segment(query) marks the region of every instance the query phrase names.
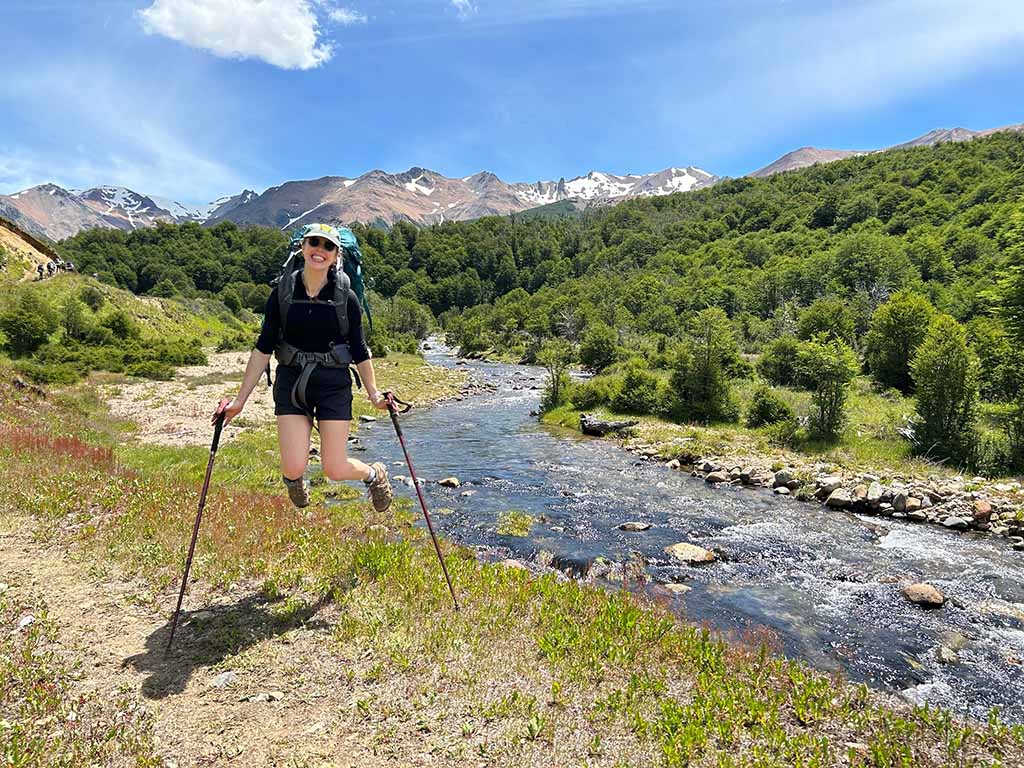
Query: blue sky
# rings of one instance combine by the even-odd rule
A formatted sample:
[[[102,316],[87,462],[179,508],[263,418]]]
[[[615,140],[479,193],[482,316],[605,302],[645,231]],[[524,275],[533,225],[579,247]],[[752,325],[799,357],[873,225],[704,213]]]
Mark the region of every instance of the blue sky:
[[[287,180],[424,166],[453,177],[488,169],[508,181],[568,178],[594,170],[635,174],[690,164],[720,175],[742,176],[796,147],[873,148],[904,141],[936,127],[984,128],[1024,121],[1024,0],[452,0],[0,0],[0,194],[51,180],[68,188],[114,184],[196,205],[248,188],[259,191]]]

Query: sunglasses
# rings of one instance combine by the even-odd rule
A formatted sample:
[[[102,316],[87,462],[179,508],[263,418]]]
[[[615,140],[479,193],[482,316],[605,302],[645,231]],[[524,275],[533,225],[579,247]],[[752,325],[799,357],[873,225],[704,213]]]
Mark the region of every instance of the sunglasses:
[[[305,239],[312,248],[322,248],[328,252],[332,252],[336,250],[337,246],[335,243],[325,238],[314,236],[312,236]]]

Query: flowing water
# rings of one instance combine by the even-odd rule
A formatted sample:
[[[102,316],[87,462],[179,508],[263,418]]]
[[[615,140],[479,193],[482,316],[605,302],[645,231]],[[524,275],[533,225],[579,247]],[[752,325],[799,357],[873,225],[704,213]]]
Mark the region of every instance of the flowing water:
[[[710,486],[684,472],[640,460],[610,442],[541,426],[529,413],[538,407],[544,371],[523,366],[470,362],[475,377],[495,390],[402,416],[407,443],[436,525],[451,539],[497,557],[509,556],[529,561],[549,552],[562,570],[582,572],[597,555],[621,562],[640,552],[655,582],[683,582],[692,589],[683,595],[668,595],[673,610],[690,620],[708,624],[726,633],[769,627],[788,656],[802,658],[821,670],[840,670],[850,679],[981,718],[995,705],[1007,720],[1024,723],[1024,554],[1013,551],[1003,539],[903,521],[850,514],[748,488]],[[400,446],[388,421],[384,419],[359,431],[368,456],[387,461],[394,475],[405,473]],[[672,564],[663,549],[682,540],[725,554],[722,561],[694,568]],[[945,607],[929,612],[909,603],[900,592],[906,581],[929,581],[948,596]],[[526,539],[495,533],[497,516],[510,509],[521,510],[537,519]],[[956,663],[942,664],[936,654],[940,645],[952,642],[953,633],[967,639]],[[426,352],[429,361],[446,367],[457,364],[450,351],[438,345]],[[615,527],[626,520],[649,522],[651,529],[630,534]],[[435,481],[452,474],[462,481],[460,489],[441,488]],[[413,490],[396,482],[396,492],[414,496]]]

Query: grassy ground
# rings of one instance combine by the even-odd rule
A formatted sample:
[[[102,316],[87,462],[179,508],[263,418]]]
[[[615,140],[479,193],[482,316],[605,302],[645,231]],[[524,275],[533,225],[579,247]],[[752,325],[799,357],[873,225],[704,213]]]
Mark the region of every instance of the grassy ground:
[[[239,443],[239,456],[227,456],[207,508],[193,571],[197,581],[213,590],[251,591],[276,600],[276,614],[302,616],[328,600],[335,608],[330,640],[317,654],[335,662],[337,690],[322,702],[351,701],[354,727],[372,733],[382,756],[429,765],[752,766],[907,766],[1018,765],[1024,763],[1024,728],[1004,726],[995,714],[986,724],[960,724],[943,711],[903,706],[775,655],[769,637],[723,639],[698,626],[678,621],[655,601],[626,591],[608,591],[475,560],[470,552],[445,545],[449,567],[463,610],[455,614],[429,540],[413,525],[411,501],[401,498],[387,518],[378,518],[353,490],[341,489],[337,500],[296,513],[279,494],[264,493],[231,466],[263,461],[256,446]],[[38,401],[3,385],[0,396],[4,424],[0,452],[0,515],[32,518],[42,536],[79,545],[100,571],[108,561],[148,584],[154,605],[166,605],[173,594],[197,501],[196,468],[206,460],[202,452],[173,462],[163,450],[125,449],[117,443],[118,430],[102,426],[85,390],[52,406],[48,424],[37,419]],[[244,630],[224,627],[203,642],[216,644],[232,668],[254,669],[257,649]]]
[[[77,660],[64,652],[59,642],[58,628],[48,617],[44,602],[40,599],[24,602],[6,594],[8,587],[0,584],[0,696],[0,754],[4,765],[14,768],[42,768],[46,766],[133,765],[139,768],[162,765],[152,741],[152,720],[127,691],[111,697],[81,691],[78,682],[84,676]]]

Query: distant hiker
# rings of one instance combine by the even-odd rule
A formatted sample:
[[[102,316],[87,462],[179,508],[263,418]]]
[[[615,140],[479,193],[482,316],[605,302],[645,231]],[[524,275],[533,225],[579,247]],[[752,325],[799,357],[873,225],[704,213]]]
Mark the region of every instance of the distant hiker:
[[[349,366],[354,363],[372,406],[382,410],[387,408],[386,400],[377,388],[371,354],[364,341],[360,303],[344,270],[336,268],[344,238],[334,226],[313,223],[300,230],[302,267],[293,270],[290,265],[267,301],[261,333],[248,361],[239,392],[233,401],[222,400],[215,413],[225,412],[225,423],[240,413],[274,352],[278,362],[274,394],[283,480],[293,503],[299,508],[309,504],[309,487],[304,477],[314,416],[318,422],[321,441],[321,461],[324,474],[331,480],[362,480],[367,486],[374,508],[381,513],[390,507],[392,492],[385,464],[379,462],[369,465],[346,455],[352,416],[352,379]]]
[[[74,264],[72,262],[68,261],[69,262],[65,262],[65,270],[69,272],[74,272],[75,270]]]
[[[43,278],[44,268],[42,264],[37,264],[37,270],[38,280],[42,280]]]
[[[47,263],[46,267],[48,275],[52,277],[56,270],[56,265],[52,260]]]

